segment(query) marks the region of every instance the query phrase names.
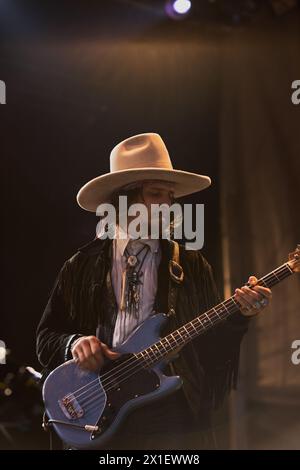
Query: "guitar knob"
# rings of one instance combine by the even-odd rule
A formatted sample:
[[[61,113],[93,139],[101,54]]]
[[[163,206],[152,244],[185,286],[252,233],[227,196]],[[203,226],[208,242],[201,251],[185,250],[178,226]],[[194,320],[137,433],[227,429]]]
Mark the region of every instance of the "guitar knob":
[[[108,402],[108,410],[110,413],[114,413],[115,409],[110,402],[109,404]]]

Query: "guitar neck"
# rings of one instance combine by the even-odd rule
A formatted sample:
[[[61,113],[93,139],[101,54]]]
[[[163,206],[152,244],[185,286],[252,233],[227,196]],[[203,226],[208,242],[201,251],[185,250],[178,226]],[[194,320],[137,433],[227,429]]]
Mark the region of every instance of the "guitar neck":
[[[236,312],[240,310],[240,306],[236,301],[232,295],[231,297],[205,312],[196,317],[191,321],[187,323],[144,350],[134,355],[140,360],[148,365],[152,365],[160,361],[170,353],[182,347],[195,338],[199,336],[212,328],[217,324],[224,321]],[[257,284],[269,288],[280,282],[295,272],[291,268],[287,262],[273,271],[258,280]]]

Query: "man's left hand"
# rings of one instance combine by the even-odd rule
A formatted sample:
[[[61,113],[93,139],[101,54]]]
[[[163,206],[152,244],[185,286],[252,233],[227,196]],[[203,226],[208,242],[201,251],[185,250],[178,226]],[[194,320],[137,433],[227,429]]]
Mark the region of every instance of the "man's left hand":
[[[259,285],[255,285],[258,280],[255,276],[250,276],[248,282],[251,285],[256,287],[249,288],[248,286],[244,286],[240,289],[236,288],[234,296],[235,300],[241,305],[241,313],[246,316],[249,317],[257,315],[263,309],[268,306],[272,296],[272,293],[270,289]]]

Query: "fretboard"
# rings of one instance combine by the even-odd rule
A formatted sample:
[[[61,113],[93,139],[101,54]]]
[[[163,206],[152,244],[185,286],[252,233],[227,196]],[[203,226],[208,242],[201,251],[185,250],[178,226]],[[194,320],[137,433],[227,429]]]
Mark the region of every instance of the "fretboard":
[[[241,307],[232,295],[231,297],[205,312],[196,317],[191,321],[187,323],[144,350],[134,355],[143,363],[150,366],[161,361],[165,357],[172,352],[185,345],[190,341],[209,330],[235,313],[240,310]],[[270,288],[294,273],[287,262],[273,271],[258,280],[257,285],[259,285]]]

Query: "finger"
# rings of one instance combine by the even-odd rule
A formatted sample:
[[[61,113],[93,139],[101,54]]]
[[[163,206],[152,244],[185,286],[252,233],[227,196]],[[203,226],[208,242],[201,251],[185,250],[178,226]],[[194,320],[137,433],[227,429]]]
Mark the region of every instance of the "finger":
[[[260,286],[256,286],[252,289],[257,292],[258,292],[263,296],[269,298],[267,299],[271,299],[272,295],[271,289]]]
[[[253,308],[253,304],[259,300],[257,299],[251,295],[246,292],[245,292],[244,288],[242,288],[238,290],[238,292],[241,298],[246,302],[246,306],[249,308]],[[255,292],[255,296],[258,296],[257,292],[256,294]]]
[[[235,297],[239,304],[243,307],[247,309],[252,308],[252,306],[247,300],[243,294],[243,293],[240,289],[236,289],[235,292]]]
[[[80,344],[80,348],[82,349],[84,357],[84,359],[89,359],[90,356],[92,356],[92,353],[90,345],[88,340],[84,341],[83,340]]]
[[[92,354],[91,348],[88,341],[84,341],[86,342],[81,342],[78,346],[74,348],[73,355],[73,356],[78,363],[81,368],[94,371],[100,368],[103,362],[104,361],[97,360]]]
[[[72,350],[72,355],[75,361],[79,363],[82,363],[85,359],[85,357],[82,349],[81,346],[78,346]]]
[[[100,342],[97,338],[90,338],[86,341],[84,343],[83,341],[81,345],[83,349],[85,358],[84,357],[84,362],[82,363],[83,367],[93,371],[100,369],[102,366],[104,361],[103,360],[101,349]]]
[[[103,360],[102,362],[96,359],[95,357],[91,356],[89,358],[83,361],[80,365],[83,368],[88,370],[97,371],[102,367],[103,363]]]
[[[254,290],[246,286],[243,286],[241,289],[245,296],[248,301],[253,304],[253,302],[261,301],[262,299],[262,295]]]
[[[117,359],[121,354],[115,351],[112,351],[106,344],[102,343],[101,344],[101,349],[104,355],[108,358],[112,360]]]
[[[295,255],[295,252],[291,252],[291,254],[290,252],[288,256],[289,260],[293,260]]]
[[[98,363],[103,362],[103,356],[102,352],[101,343],[97,338],[93,338],[90,340],[90,344],[92,355],[100,362]]]
[[[89,345],[85,345],[85,347],[81,344],[78,349],[78,356],[79,358],[78,362],[80,366],[84,369],[91,370],[95,370],[100,369],[101,365],[100,361],[97,361],[95,357],[92,354]],[[76,349],[75,354],[77,351]]]

